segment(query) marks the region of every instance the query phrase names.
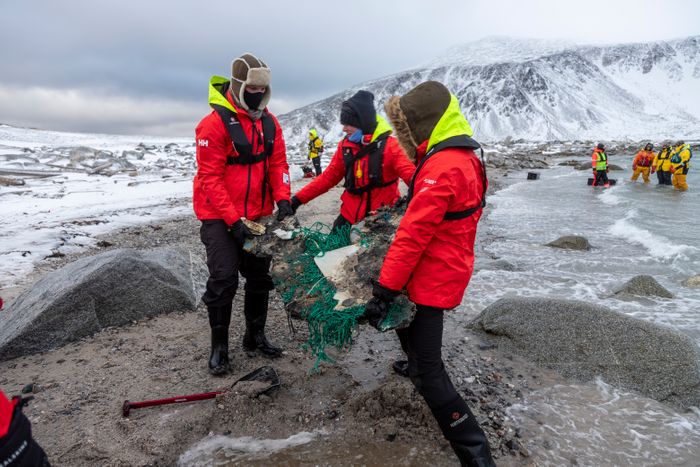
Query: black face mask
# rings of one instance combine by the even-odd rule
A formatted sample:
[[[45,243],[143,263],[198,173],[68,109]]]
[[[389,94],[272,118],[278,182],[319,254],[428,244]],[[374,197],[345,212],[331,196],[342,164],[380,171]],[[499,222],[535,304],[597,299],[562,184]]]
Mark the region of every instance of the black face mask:
[[[244,90],[244,95],[243,97],[245,102],[249,109],[254,110],[260,110],[259,107],[265,95],[265,92],[257,93],[250,93]]]

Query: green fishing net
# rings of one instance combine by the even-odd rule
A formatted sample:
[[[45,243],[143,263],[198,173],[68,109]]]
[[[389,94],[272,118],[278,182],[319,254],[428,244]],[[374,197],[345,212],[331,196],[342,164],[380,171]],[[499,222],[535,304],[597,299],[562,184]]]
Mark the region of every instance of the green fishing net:
[[[323,256],[330,251],[347,246],[351,243],[351,237],[355,237],[357,243],[365,254],[372,254],[371,248],[372,234],[363,232],[353,226],[346,226],[334,229],[327,225],[318,222],[309,227],[302,227],[295,230],[293,234],[295,248],[291,248],[292,252],[286,256],[284,274],[273,272],[273,278],[287,308],[297,310],[298,317],[306,321],[308,326],[309,336],[303,347],[311,352],[316,359],[311,372],[317,372],[322,361],[334,362],[326,351],[330,346],[340,351],[350,348],[353,340],[353,334],[357,328],[358,320],[364,313],[365,303],[356,303],[352,300],[349,306],[338,306],[338,301],[334,298],[337,289],[322,273],[314,261],[315,257]],[[384,331],[407,325],[413,317],[413,306],[403,295],[392,306],[388,316],[380,325],[380,330]],[[370,277],[365,274],[358,274],[366,277],[354,277],[360,285],[371,289]],[[388,238],[377,238],[374,239],[386,243],[384,250],[388,247]]]

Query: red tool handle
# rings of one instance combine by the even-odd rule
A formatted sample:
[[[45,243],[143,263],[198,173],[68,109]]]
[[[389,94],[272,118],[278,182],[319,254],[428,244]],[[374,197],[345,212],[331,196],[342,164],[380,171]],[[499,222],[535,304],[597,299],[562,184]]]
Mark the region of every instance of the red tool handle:
[[[214,391],[205,393],[180,396],[162,399],[152,400],[137,402],[124,401],[122,412],[123,417],[128,417],[130,410],[154,406],[164,405],[177,403],[197,401],[215,398],[218,395],[224,393],[221,391]]]

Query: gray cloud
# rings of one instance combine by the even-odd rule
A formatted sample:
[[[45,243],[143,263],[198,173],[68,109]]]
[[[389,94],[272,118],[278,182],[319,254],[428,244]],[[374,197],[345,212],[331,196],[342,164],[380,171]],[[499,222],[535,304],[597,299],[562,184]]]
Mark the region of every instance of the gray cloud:
[[[80,89],[65,89],[35,88],[21,89],[12,86],[0,85],[0,109],[12,109],[13,124],[21,126],[70,131],[120,133],[146,135],[194,135],[194,123],[210,110],[205,103],[178,100],[163,98],[136,98],[120,94],[99,96],[96,100],[94,94]]]
[[[552,0],[475,2],[440,0],[427,1],[411,0],[334,2],[317,0],[257,2],[237,2],[214,0],[203,3],[155,0],[114,2],[78,0],[12,0],[3,2],[0,35],[1,90],[23,93],[21,107],[11,97],[0,103],[0,122],[79,131],[136,132],[143,128],[167,134],[184,134],[206,111],[207,82],[211,74],[228,74],[231,58],[249,50],[267,61],[273,69],[274,99],[270,108],[280,113],[338,91],[353,84],[417,66],[442,52],[447,47],[489,35],[508,35],[518,37],[564,38],[580,42],[623,42],[666,39],[699,33],[700,4],[689,0],[667,1],[660,9],[657,0],[564,2]],[[69,114],[40,98],[53,91],[52,99],[70,101]],[[117,111],[114,103],[120,98],[130,110],[124,114]],[[161,120],[166,108],[173,112],[167,126]],[[94,112],[94,108],[110,104],[109,112]]]

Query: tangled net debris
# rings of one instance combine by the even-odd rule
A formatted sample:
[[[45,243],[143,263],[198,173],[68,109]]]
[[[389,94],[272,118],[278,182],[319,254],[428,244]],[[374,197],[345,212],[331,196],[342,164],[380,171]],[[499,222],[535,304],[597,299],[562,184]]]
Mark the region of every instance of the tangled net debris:
[[[303,345],[316,359],[311,372],[318,372],[320,363],[334,361],[326,349],[333,348],[339,351],[347,350],[351,345],[372,289],[371,279],[376,278],[400,217],[395,210],[387,210],[366,221],[363,228],[348,226],[333,229],[328,225],[318,222],[309,227],[295,226],[290,238],[282,239],[280,235],[267,235],[259,240],[257,248],[273,255],[274,261],[271,274],[289,314],[306,321],[308,328],[308,339]],[[321,272],[315,261],[329,252],[351,244],[357,245],[359,251],[341,263],[341,279],[333,282]],[[386,319],[380,324],[380,330],[384,331],[409,325],[414,313],[413,304],[402,294],[392,306]],[[346,292],[343,299],[337,295],[339,288]],[[275,226],[268,226],[269,233]]]

